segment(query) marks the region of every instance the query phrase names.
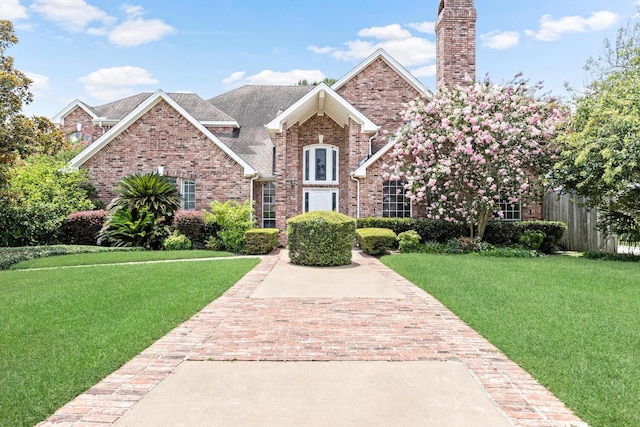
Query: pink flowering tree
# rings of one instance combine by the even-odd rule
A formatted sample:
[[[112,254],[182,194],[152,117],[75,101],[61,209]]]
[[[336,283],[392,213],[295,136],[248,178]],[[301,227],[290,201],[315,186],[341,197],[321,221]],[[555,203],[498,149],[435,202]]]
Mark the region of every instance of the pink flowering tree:
[[[526,203],[539,196],[543,182],[543,176],[551,170],[557,153],[552,142],[569,113],[553,99],[545,96],[535,97],[540,85],[531,86],[518,74],[513,80],[503,86],[486,81],[446,88],[409,103],[404,113],[405,125],[392,137],[396,144],[390,153],[390,159],[384,166],[384,179],[404,182],[405,195],[413,201],[425,205],[427,218],[451,221],[463,221],[469,224],[471,238],[482,239],[488,221],[494,217],[501,217],[500,203]]]

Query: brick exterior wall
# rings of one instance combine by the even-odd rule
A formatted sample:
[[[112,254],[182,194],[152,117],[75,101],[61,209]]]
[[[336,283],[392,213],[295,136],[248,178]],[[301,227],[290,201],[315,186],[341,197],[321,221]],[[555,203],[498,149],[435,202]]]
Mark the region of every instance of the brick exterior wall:
[[[241,202],[249,199],[249,191],[250,180],[244,177],[243,168],[238,164],[168,104],[162,100],[80,167],[89,170],[90,178],[98,193],[100,199],[107,205],[115,195],[114,187],[121,178],[132,173],[141,173],[156,172],[159,166],[164,166],[164,175],[193,180],[196,184],[196,209],[206,209],[213,200],[234,200]]]
[[[84,145],[88,145],[102,136],[107,129],[106,127],[100,128],[99,126],[92,123],[92,118],[86,111],[79,107],[77,107],[66,116],[65,117],[61,128],[67,137],[76,132],[80,123],[81,131],[84,141]]]
[[[403,122],[401,113],[405,104],[416,99],[421,94],[407,82],[384,61],[379,58],[338,89],[337,93],[382,129],[372,143],[372,153],[376,152],[386,144],[390,135],[394,133]]]
[[[436,33],[437,55],[437,87],[444,85],[451,85],[464,82],[466,74],[475,80],[476,74],[476,27],[477,13],[474,7],[473,0],[441,0],[439,5],[438,16],[435,27]]]

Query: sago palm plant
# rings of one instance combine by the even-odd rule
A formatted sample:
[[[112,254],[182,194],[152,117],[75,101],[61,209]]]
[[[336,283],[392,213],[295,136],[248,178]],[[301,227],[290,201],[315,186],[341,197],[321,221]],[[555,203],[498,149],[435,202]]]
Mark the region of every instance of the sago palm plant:
[[[167,177],[156,173],[150,173],[144,174],[134,173],[123,178],[117,185],[117,195],[112,201],[109,206],[109,210],[113,212],[122,208],[127,208],[133,211],[140,210],[146,208],[155,217],[156,221],[162,224],[171,224],[175,211],[179,209],[181,200],[180,196],[175,185],[171,183]]]
[[[170,227],[175,212],[180,206],[180,196],[176,188],[167,177],[155,173],[143,174],[136,173],[125,177],[117,184],[117,195],[108,206],[110,214],[100,233],[100,241],[118,246],[141,246],[151,249],[161,249],[162,241],[170,232]]]

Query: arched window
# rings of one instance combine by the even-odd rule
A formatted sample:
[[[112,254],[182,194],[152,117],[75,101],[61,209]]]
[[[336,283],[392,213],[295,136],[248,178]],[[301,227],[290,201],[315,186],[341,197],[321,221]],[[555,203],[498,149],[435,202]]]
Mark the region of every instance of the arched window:
[[[309,146],[304,148],[303,166],[304,168],[304,184],[338,184],[338,148],[334,146],[323,144]]]

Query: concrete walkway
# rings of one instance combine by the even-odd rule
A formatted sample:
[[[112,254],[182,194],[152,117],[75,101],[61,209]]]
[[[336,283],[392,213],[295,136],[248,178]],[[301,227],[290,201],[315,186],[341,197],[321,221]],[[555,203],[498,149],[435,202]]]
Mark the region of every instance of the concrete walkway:
[[[411,426],[587,426],[546,389],[443,306],[439,302],[374,259],[356,251],[351,266],[331,268],[298,267],[290,264],[285,250],[264,257],[261,263],[218,299],[83,394],[61,408],[40,426]]]

